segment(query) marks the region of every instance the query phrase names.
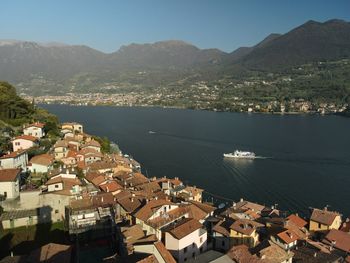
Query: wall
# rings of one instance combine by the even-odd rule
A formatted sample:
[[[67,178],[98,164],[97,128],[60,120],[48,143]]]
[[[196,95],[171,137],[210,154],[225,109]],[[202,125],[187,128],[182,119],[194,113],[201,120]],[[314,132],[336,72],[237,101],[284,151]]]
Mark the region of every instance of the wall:
[[[48,172],[48,168],[47,166],[33,163],[32,162],[31,166],[28,166],[28,170],[32,173],[46,173]]]
[[[17,151],[21,149],[28,149],[34,146],[35,144],[34,142],[27,140],[21,139],[17,139],[15,140],[14,140],[12,144],[13,144],[13,151]],[[19,144],[19,145],[16,144],[20,143]]]
[[[179,262],[184,262],[185,258],[188,260],[193,257],[194,252],[196,257],[201,253],[199,248],[203,247],[202,252],[206,251],[207,232],[202,230],[203,229],[199,229],[179,240],[177,239],[167,232],[165,235],[165,246]],[[186,254],[183,250],[187,247]],[[201,240],[202,237],[202,242]]]
[[[134,252],[145,253],[149,254],[153,254],[155,256],[159,263],[166,263],[163,258],[159,252],[153,244],[149,245],[134,245]]]
[[[14,219],[13,222],[13,228],[24,226],[35,225],[38,223],[38,216],[34,216],[30,219],[29,217]],[[6,221],[2,221],[2,224],[4,229],[8,229],[12,228],[10,220],[4,220]]]
[[[25,172],[27,168],[28,158],[28,157],[27,153],[23,153],[14,158],[12,158],[0,159],[0,166],[3,168],[22,168]]]
[[[48,185],[48,192],[52,192],[55,191],[63,190],[63,183],[55,183],[57,184],[52,184]]]
[[[314,221],[310,220],[309,229],[311,231],[319,231],[333,229],[339,229],[339,228],[341,225],[341,217],[339,216],[337,216],[332,224],[333,225],[328,226],[323,224],[319,227],[319,223]]]
[[[31,209],[40,208],[41,215],[46,215],[47,220],[51,220],[54,222],[61,221],[65,216],[65,206],[68,206],[71,198],[70,196],[66,195],[55,194],[54,192],[41,194],[41,190],[36,190],[32,191],[24,191],[20,192],[20,198],[14,202],[3,202],[2,205],[5,211],[16,210],[27,210]],[[45,218],[42,218],[41,221],[45,221]]]
[[[255,231],[249,236],[238,232],[231,229],[230,234],[230,235],[233,239],[234,245],[237,245],[244,244],[251,248],[255,246],[257,244],[259,236]]]
[[[43,129],[36,127],[28,127],[23,130],[24,135],[28,135],[33,136],[38,138],[42,138],[44,135]]]
[[[0,194],[4,195],[4,192],[8,193],[7,194],[7,198],[12,199],[17,198],[19,195],[19,179],[17,178],[18,179],[14,182],[0,182]]]

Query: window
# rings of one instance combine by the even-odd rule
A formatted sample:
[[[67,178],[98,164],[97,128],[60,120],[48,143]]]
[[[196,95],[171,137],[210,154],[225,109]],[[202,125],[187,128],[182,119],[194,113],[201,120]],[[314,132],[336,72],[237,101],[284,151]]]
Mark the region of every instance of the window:
[[[55,214],[59,213],[59,210],[56,209],[55,212]]]
[[[203,251],[203,247],[200,248],[200,253],[204,252]]]
[[[318,228],[321,229],[321,223],[318,223]]]
[[[222,245],[224,248],[225,244],[225,241],[222,241]]]
[[[203,237],[200,237],[200,243],[202,243],[203,239]]]
[[[192,248],[196,247],[195,246],[195,243],[193,241]]]
[[[188,261],[187,260],[187,258],[184,258],[184,262]]]
[[[187,253],[187,247],[184,248],[184,253]]]
[[[57,184],[56,183],[55,188],[59,188],[59,185]]]

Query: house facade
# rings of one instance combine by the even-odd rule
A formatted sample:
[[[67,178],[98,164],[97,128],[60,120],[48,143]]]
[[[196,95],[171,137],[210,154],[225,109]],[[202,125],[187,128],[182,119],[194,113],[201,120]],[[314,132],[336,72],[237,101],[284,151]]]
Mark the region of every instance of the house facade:
[[[310,232],[311,231],[324,231],[334,229],[339,229],[342,223],[341,216],[338,212],[328,211],[326,208],[322,210],[314,208],[312,214],[310,218],[309,227]]]
[[[184,262],[192,258],[196,258],[202,252],[206,251],[207,245],[207,232],[202,225],[198,220],[189,218],[181,219],[178,223],[169,226],[165,233],[165,246],[173,256],[179,262]]]
[[[23,128],[23,133],[24,135],[33,136],[40,139],[41,138],[45,136],[44,126],[46,126],[42,123],[33,123],[28,125]]]
[[[19,136],[14,139],[13,138],[12,144],[14,153],[15,152],[21,150],[29,149],[35,146],[38,146],[38,138],[33,136],[27,135],[21,135],[23,136]]]
[[[0,170],[0,195],[4,196],[7,199],[13,199],[18,197],[19,196],[20,188],[20,178],[21,170],[19,169],[4,169]]]
[[[0,158],[0,168],[6,169],[15,168],[19,168],[26,172],[27,168],[28,160],[28,155],[26,151],[25,150],[21,150],[19,151],[10,153],[1,157]]]

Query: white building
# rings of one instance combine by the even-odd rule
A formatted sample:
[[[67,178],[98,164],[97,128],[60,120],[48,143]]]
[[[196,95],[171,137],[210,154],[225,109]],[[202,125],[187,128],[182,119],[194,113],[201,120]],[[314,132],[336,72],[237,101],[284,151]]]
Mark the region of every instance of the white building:
[[[5,198],[12,199],[16,198],[19,196],[20,184],[20,176],[21,170],[19,169],[4,169],[0,170],[0,194],[4,196]]]
[[[66,130],[68,129],[73,131],[77,131],[78,132],[83,133],[83,125],[75,122],[69,122],[65,123],[62,123],[61,128],[62,130]]]
[[[52,169],[52,164],[53,166],[54,159],[51,155],[47,154],[40,154],[42,155],[38,155],[31,158],[29,162],[28,168],[31,173],[46,173],[50,170]]]
[[[191,218],[185,218],[173,225],[168,226],[165,233],[165,246],[179,263],[184,262],[192,258],[196,257],[207,249],[207,231],[203,227],[203,226],[198,220]]]
[[[26,151],[25,150],[21,150],[19,151],[10,153],[1,157],[0,158],[0,168],[7,168],[5,169],[12,168],[20,168],[26,172],[28,160],[28,155]]]
[[[15,151],[29,149],[35,146],[39,145],[38,142],[38,138],[37,138],[33,136],[25,135],[21,135],[23,136],[19,136],[14,139],[13,139],[12,143],[13,147],[13,151]]]
[[[23,132],[24,136],[25,135],[33,136],[40,139],[41,138],[45,136],[44,128],[44,124],[42,123],[37,122],[37,123],[30,124],[24,127]]]

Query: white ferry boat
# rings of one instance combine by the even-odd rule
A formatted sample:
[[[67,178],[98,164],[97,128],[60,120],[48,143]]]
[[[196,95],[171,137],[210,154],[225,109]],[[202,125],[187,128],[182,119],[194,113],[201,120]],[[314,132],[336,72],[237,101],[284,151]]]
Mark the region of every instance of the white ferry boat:
[[[232,158],[249,159],[254,159],[256,156],[254,152],[242,151],[237,150],[232,153],[224,153],[223,156],[228,158]]]

